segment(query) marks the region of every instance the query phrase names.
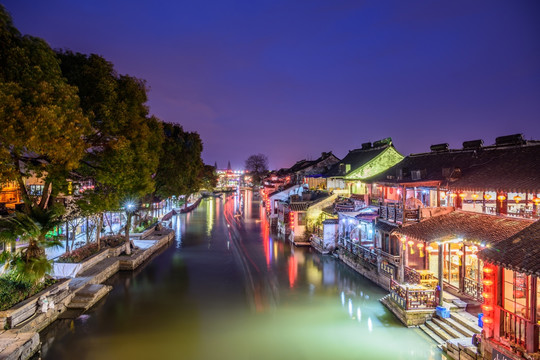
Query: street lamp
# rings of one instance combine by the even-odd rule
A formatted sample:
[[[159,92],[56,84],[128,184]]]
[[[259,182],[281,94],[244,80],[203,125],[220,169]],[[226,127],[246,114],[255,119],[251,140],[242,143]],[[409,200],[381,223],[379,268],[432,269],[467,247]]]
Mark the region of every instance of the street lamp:
[[[125,230],[126,246],[125,251],[127,255],[131,255],[131,244],[129,235],[131,226],[131,222],[132,216],[136,208],[136,204],[132,201],[128,201],[124,204],[124,208],[126,212],[126,225]]]

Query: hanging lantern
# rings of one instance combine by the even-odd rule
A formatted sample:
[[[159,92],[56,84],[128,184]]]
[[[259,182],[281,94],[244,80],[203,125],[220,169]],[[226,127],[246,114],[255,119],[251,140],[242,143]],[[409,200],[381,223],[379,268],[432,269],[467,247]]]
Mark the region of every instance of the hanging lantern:
[[[410,254],[413,255],[414,253],[414,246],[413,248],[414,241],[410,240],[406,243],[408,243],[410,250]]]
[[[466,194],[464,193],[460,193],[459,196],[462,200],[466,197]]]
[[[401,237],[400,236],[400,240],[403,246],[403,251],[407,250],[406,249],[406,244],[405,246],[406,238],[405,236]]]
[[[422,243],[418,243],[417,246],[419,249],[420,253],[420,257],[424,257],[424,251],[423,253],[424,244]]]
[[[445,192],[441,192],[440,195],[440,197],[443,201],[446,197],[446,193]]]
[[[540,198],[536,196],[531,200],[537,205],[540,203]]]
[[[436,250],[430,245],[426,247],[426,250],[429,252]]]
[[[492,196],[489,194],[485,194],[484,197],[485,200],[490,200]]]
[[[516,204],[518,204],[522,199],[519,195],[515,195],[517,196],[513,196],[515,197],[513,198]]]
[[[456,193],[452,193],[449,195],[453,198],[454,198],[458,195]]]
[[[477,200],[478,196],[478,194],[474,193],[476,194],[472,194],[471,197],[474,199],[472,200]]]
[[[503,201],[506,199],[506,196],[502,194],[498,196],[497,199],[502,202]]]

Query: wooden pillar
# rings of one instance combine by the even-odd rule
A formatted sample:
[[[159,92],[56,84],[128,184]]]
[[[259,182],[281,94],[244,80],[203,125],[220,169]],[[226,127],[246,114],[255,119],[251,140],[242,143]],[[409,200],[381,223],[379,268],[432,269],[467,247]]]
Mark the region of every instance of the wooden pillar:
[[[439,306],[443,306],[443,247],[443,243],[438,244],[438,267],[439,287]]]
[[[486,206],[485,191],[483,191],[482,196],[482,213],[486,213]]]
[[[407,190],[405,185],[403,185],[403,194],[402,211],[402,218],[403,216],[402,222],[405,223],[405,205],[407,198]]]
[[[530,293],[528,294],[529,298],[529,315],[530,321],[527,321],[526,326],[526,336],[525,334],[526,342],[525,346],[528,353],[532,353],[537,351],[539,343],[538,327],[534,325],[537,324],[537,277],[531,275]]]
[[[463,254],[461,257],[461,264],[459,272],[459,277],[460,291],[464,293],[465,287],[465,279],[464,281],[466,274],[466,253],[467,247],[464,243],[462,249]]]
[[[437,185],[437,201],[436,206],[439,207],[441,206],[440,191],[440,185]]]

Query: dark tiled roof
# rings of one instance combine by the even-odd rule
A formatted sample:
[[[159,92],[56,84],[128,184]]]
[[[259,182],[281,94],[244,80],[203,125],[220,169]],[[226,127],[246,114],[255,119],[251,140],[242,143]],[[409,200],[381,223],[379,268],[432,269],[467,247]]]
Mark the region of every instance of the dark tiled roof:
[[[311,202],[293,202],[289,204],[289,207],[291,211],[307,211],[307,209],[311,204]]]
[[[357,169],[367,163],[386,150],[390,145],[386,145],[379,147],[375,148],[363,149],[359,149],[351,150],[343,159],[332,166],[325,175],[325,177],[344,176],[349,173]],[[342,171],[343,167],[339,164],[345,164],[342,166],[350,165],[350,170],[346,173]]]
[[[367,180],[367,182],[390,183],[404,183],[430,181],[439,181],[443,187],[458,190],[470,190],[474,191],[487,190],[495,191],[499,190],[523,192],[540,192],[540,142],[530,141],[525,145],[500,147],[492,146],[475,150],[452,150],[444,152],[434,152],[409,155],[400,162],[387,170]]]
[[[297,162],[290,168],[285,171],[285,173],[293,173],[304,170],[311,166],[315,166],[331,157],[335,158],[338,162],[339,161],[339,157],[338,159],[330,150],[330,152],[326,152],[322,153],[321,157],[315,160],[301,160]]]
[[[525,191],[529,191],[535,193],[540,192],[540,143],[527,146],[488,150],[480,154],[477,161],[463,173],[463,176],[449,184],[449,187],[458,190],[481,190],[485,189],[514,191],[518,192]]]
[[[375,225],[375,229],[378,230],[385,232],[389,234],[391,233],[399,227],[396,225],[391,224],[378,220]]]
[[[426,220],[399,228],[395,233],[420,240],[429,242],[440,240],[447,240],[451,238],[460,238],[471,241],[480,241],[490,243],[495,243],[515,234],[531,224],[532,220],[523,220],[463,211],[455,211],[447,214],[433,217]]]
[[[326,219],[321,223],[326,224],[337,224],[339,223],[339,219]]]
[[[540,222],[539,220],[518,233],[483,250],[478,253],[479,258],[485,261],[499,265],[509,269],[531,275],[540,276]]]

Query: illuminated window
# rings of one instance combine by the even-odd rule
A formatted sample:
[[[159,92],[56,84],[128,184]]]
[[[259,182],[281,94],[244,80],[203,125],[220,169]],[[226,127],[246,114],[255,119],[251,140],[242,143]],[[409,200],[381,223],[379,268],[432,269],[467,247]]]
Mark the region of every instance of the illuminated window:
[[[504,300],[504,309],[524,318],[529,318],[529,314],[527,304],[527,300],[530,289],[530,283],[529,278],[525,274],[512,271],[513,270],[504,269],[504,288],[503,292]]]

